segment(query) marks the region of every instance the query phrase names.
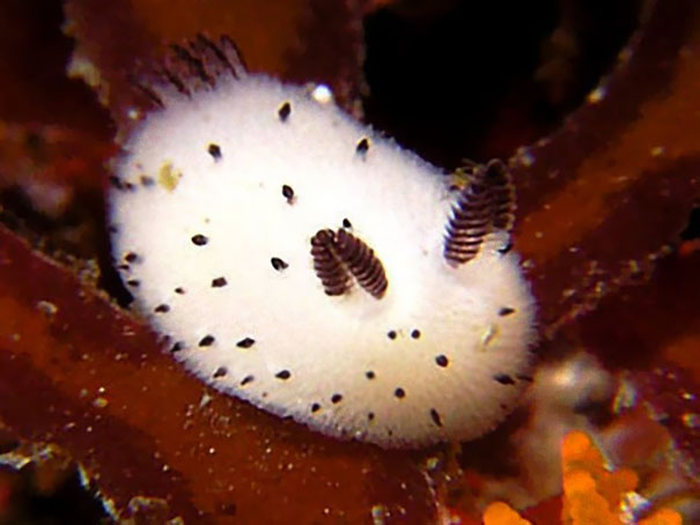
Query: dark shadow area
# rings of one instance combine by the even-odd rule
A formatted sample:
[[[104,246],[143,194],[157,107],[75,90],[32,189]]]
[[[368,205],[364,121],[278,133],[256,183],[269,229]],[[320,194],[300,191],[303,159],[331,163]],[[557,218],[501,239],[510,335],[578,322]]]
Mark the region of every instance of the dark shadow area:
[[[367,56],[365,70],[370,92],[365,101],[367,120],[396,138],[400,143],[439,165],[452,168],[464,157],[483,162],[492,156],[505,157],[511,155],[514,149],[546,135],[558,126],[569,112],[583,102],[585,96],[612,67],[620,50],[637,26],[641,1],[637,0],[604,1],[550,0],[545,2],[452,2],[453,8],[444,11],[423,9],[420,13],[399,7],[382,9],[366,17]]]

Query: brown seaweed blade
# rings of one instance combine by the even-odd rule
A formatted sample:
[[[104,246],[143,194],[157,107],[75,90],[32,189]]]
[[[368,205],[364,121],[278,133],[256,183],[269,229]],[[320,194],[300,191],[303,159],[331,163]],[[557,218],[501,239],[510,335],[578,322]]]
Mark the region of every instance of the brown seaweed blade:
[[[582,107],[572,114],[561,129],[548,138],[520,151],[510,162],[518,185],[519,216],[516,228],[516,240],[538,300],[542,331],[547,337],[553,336],[559,327],[595,307],[602,298],[626,284],[647,280],[659,258],[668,252],[687,222],[691,208],[700,204],[700,149],[695,138],[700,132],[700,100],[697,89],[700,75],[700,3],[689,1],[669,3],[654,1],[634,38],[624,53],[625,58]]]

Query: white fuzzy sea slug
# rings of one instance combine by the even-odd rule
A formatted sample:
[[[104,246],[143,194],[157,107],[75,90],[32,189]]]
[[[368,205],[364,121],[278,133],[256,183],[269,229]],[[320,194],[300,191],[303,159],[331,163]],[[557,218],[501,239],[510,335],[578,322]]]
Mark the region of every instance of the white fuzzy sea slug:
[[[176,57],[160,73],[165,82],[144,89],[159,108],[149,113],[126,142],[116,166],[110,198],[114,256],[125,283],[156,330],[168,338],[171,354],[205,383],[280,416],[291,417],[325,434],[372,442],[385,447],[417,447],[440,441],[474,439],[491,429],[513,409],[527,382],[533,333],[533,301],[508,237],[514,210],[512,186],[505,166],[497,161],[469,169],[467,185],[458,189],[444,173],[343,113],[333,102],[316,96],[308,89],[286,85],[265,76],[247,74],[227,38],[216,44],[201,37],[187,47],[175,47]]]

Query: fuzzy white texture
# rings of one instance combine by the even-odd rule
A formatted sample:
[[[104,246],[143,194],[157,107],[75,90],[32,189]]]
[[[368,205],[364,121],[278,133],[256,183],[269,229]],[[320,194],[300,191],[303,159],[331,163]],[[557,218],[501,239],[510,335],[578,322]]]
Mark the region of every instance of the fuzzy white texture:
[[[472,439],[490,430],[514,408],[528,380],[521,377],[529,371],[534,309],[529,287],[522,277],[517,255],[498,252],[509,239],[505,232],[490,234],[477,258],[455,267],[442,258],[445,229],[456,195],[448,190],[445,174],[371,129],[356,122],[331,103],[318,103],[302,88],[290,87],[263,76],[249,75],[240,80],[222,79],[214,90],[195,93],[191,98],[170,95],[164,109],[151,113],[127,143],[115,170],[123,186],[111,193],[114,255],[139,307],[155,328],[183,349],[172,353],[191,371],[208,384],[280,416],[289,416],[325,434],[368,441],[387,447],[417,447],[440,441]],[[377,300],[356,283],[345,296],[327,296],[314,270],[309,241],[319,229],[339,229],[346,218],[352,225],[348,230],[368,244],[383,263],[389,285],[383,298]],[[368,152],[356,152],[356,146],[363,137],[370,139]],[[288,101],[291,111],[285,120],[277,112]],[[291,203],[282,193],[283,184],[294,189]],[[205,235],[209,242],[200,246],[192,241],[194,235]],[[279,257],[289,267],[275,269],[270,260]],[[246,337],[255,341],[247,349],[236,345]],[[219,160],[208,149],[212,143],[221,148]],[[208,346],[199,345],[208,334],[215,339]],[[227,285],[211,286],[221,276]],[[498,314],[505,307],[515,310],[508,315]]]

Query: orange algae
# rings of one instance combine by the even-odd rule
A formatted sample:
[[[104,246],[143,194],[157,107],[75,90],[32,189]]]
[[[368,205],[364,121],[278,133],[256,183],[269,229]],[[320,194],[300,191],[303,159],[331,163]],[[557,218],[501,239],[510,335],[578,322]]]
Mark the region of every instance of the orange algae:
[[[621,495],[635,489],[638,483],[638,478],[635,472],[629,469],[621,469],[611,472],[604,468],[604,459],[601,453],[592,443],[590,439],[585,433],[578,431],[573,431],[566,436],[562,445],[562,467],[565,498],[571,503],[585,493],[590,493],[594,502],[600,500],[608,508],[615,509],[619,507]],[[584,474],[588,480],[583,483]],[[566,513],[566,504],[564,509]]]
[[[531,525],[531,522],[522,518],[517,512],[504,502],[493,502],[485,510],[483,514],[483,521],[484,525]]]
[[[622,499],[625,494],[636,489],[639,479],[635,472],[624,467],[611,472],[605,467],[603,455],[588,435],[580,431],[573,431],[566,435],[562,444],[563,501],[562,522],[580,525],[607,524],[616,525],[622,523],[619,516]],[[681,515],[670,509],[662,509],[640,522],[648,525],[681,523]]]
[[[639,521],[637,525],[682,525],[682,518],[677,512],[670,509],[660,509],[650,516]]]
[[[564,495],[563,522],[575,524],[606,524],[615,525],[619,522],[615,513],[611,511],[606,500],[596,491],[596,482],[591,474],[582,470],[575,470],[564,475],[563,485]]]
[[[619,516],[623,497],[636,489],[639,481],[637,474],[629,468],[622,468],[612,471],[606,469],[604,457],[588,435],[581,431],[572,431],[565,436],[561,445],[563,485],[561,523],[575,525],[619,525],[624,523]],[[483,525],[530,525],[531,522],[523,518],[507,504],[502,502],[493,502],[483,512]],[[639,525],[682,525],[682,515],[670,508],[661,508],[645,518],[638,521]]]

